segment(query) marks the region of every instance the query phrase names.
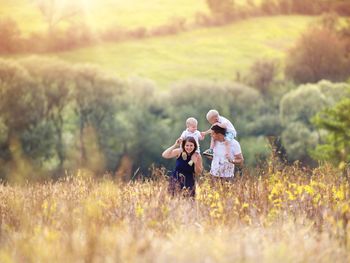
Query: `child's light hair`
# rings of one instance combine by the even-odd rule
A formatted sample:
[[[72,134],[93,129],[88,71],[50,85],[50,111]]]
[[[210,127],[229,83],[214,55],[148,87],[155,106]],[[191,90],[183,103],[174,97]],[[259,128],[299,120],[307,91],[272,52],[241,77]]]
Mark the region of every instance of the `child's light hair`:
[[[214,117],[218,117],[219,116],[219,112],[216,110],[213,109],[209,110],[206,116],[206,118],[208,121]]]
[[[186,122],[186,126],[188,127],[190,125],[198,125],[198,121],[193,117],[191,117],[187,119]]]

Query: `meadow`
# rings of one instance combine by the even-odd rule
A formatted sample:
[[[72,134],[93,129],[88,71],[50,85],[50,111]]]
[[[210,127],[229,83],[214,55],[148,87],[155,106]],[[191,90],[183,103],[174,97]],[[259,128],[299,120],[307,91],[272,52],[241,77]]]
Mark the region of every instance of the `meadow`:
[[[80,171],[57,182],[48,182],[44,184],[10,185],[0,184],[0,210],[2,215],[0,223],[0,261],[4,263],[17,262],[350,262],[350,227],[348,223],[350,218],[350,185],[348,179],[337,170],[329,166],[325,166],[306,172],[296,166],[276,170],[256,171],[255,175],[246,173],[244,177],[238,178],[232,183],[221,183],[212,181],[207,173],[198,179],[197,193],[194,201],[180,195],[173,197],[167,193],[167,183],[164,170],[154,170],[151,180],[142,181],[138,180],[127,183],[113,180],[107,176],[98,180],[90,176],[88,172]]]
[[[46,53],[41,55],[61,58],[71,63],[89,63],[99,65],[105,70],[124,79],[138,77],[150,79],[163,91],[175,82],[190,79],[229,80],[235,80],[238,74],[242,78],[249,74],[250,67],[259,59],[275,60],[279,65],[279,76],[283,75],[282,71],[287,50],[293,46],[302,33],[317,17],[292,15],[286,16],[256,17],[238,21],[224,26],[196,28],[193,24],[197,13],[209,14],[205,1],[177,1],[176,6],[171,0],[158,0],[148,1],[134,0],[126,2],[118,0],[98,1],[79,1],[82,13],[66,21],[59,23],[58,27],[65,27],[67,23],[85,23],[92,30],[101,31],[116,28],[131,29],[144,28],[150,30],[155,27],[171,23],[175,19],[185,19],[185,31],[175,34],[125,40],[120,42],[108,42],[101,40],[96,44],[63,52]],[[34,1],[22,0],[16,0],[9,2],[0,2],[0,15],[13,17],[24,35],[28,35],[34,32],[44,32],[47,28],[47,24]],[[31,54],[16,54],[5,57],[15,58],[27,56]],[[243,5],[247,3],[242,0],[237,3]]]
[[[147,28],[157,26],[168,22],[175,18],[186,18],[187,22],[192,23],[195,19],[197,13],[207,14],[209,13],[205,0],[177,0],[175,5],[173,0],[154,0],[150,1],[138,0],[131,0],[127,1],[121,0],[106,0],[102,1],[92,0],[74,0],[75,7],[79,8],[79,14],[67,22],[85,23],[95,30],[105,29],[107,27],[117,26],[127,28],[133,28],[142,26]],[[37,4],[41,0],[0,0],[0,16],[10,16],[18,23],[20,30],[27,34],[39,31],[43,31],[46,29],[45,20],[41,14]],[[53,3],[57,8],[61,8],[65,4],[71,2],[66,0],[62,0]],[[234,3],[243,6],[247,4],[247,0],[239,0]],[[254,3],[259,4],[261,0],[253,0]],[[60,22],[62,27],[66,26],[66,22]]]
[[[150,1],[136,0],[125,1],[121,0],[106,0],[102,1],[90,0],[76,0],[75,5],[79,10],[79,15],[72,18],[68,22],[85,23],[90,27],[96,30],[100,30],[109,27],[116,26],[128,28],[132,28],[141,26],[150,27],[163,24],[176,17],[188,18],[188,22],[193,21],[197,12],[207,13],[209,12],[207,7],[205,1],[200,1],[194,0],[190,1],[182,0],[176,1],[176,6],[172,0],[154,0]],[[0,14],[3,16],[10,16],[19,24],[19,28],[26,34],[38,31],[44,31],[46,28],[46,23],[37,6],[37,0],[11,0],[13,1],[0,0]],[[70,2],[63,0],[55,3],[58,8],[63,4]],[[62,28],[67,25],[67,21],[59,23]]]
[[[340,166],[323,164],[316,168],[301,168],[298,163],[282,165],[268,159],[275,145],[265,146],[269,128],[279,136],[290,133],[290,148],[298,141],[306,153],[306,143],[316,130],[309,130],[286,113],[282,116],[279,105],[293,105],[298,119],[301,115],[308,123],[312,116],[304,116],[304,109],[322,108],[317,103],[327,95],[321,90],[328,88],[327,98],[333,101],[332,92],[340,94],[337,84],[325,82],[304,86],[305,94],[295,86],[264,94],[245,86],[252,66],[257,60],[276,61],[279,66],[273,80],[284,80],[283,71],[286,55],[309,25],[320,18],[316,16],[291,15],[255,16],[224,25],[205,27],[194,22],[199,14],[210,14],[205,0],[167,0],[76,0],[82,13],[58,24],[58,29],[63,31],[71,25],[87,25],[92,34],[115,28],[132,29],[143,28],[148,30],[185,18],[185,24],[181,30],[156,36],[152,34],[122,39],[115,42],[99,39],[57,52],[35,54],[41,57],[57,57],[69,63],[46,59],[20,60],[33,54],[13,53],[1,56],[11,60],[2,62],[3,79],[1,103],[7,103],[0,113],[0,176],[7,175],[0,183],[0,263],[29,262],[207,262],[350,262],[350,173]],[[178,132],[174,127],[183,127],[188,113],[204,117],[209,107],[214,107],[233,119],[242,132],[241,142],[246,162],[245,175],[230,182],[214,181],[206,170],[197,180],[195,199],[191,199],[180,193],[172,197],[168,192],[168,171],[159,164],[162,150]],[[36,4],[37,0],[0,0],[0,16],[14,19],[25,38],[34,33],[48,34],[48,25]],[[261,148],[265,151],[261,161],[249,162],[259,158]],[[236,0],[235,4],[246,5],[250,0]],[[287,119],[288,126],[279,125],[283,116]],[[18,131],[20,138],[11,138],[11,134]],[[53,101],[57,102],[52,108],[44,108]],[[107,168],[116,174],[102,174]],[[101,70],[84,64],[100,65]],[[50,3],[74,3],[62,0]],[[260,120],[262,125],[248,126]],[[313,99],[309,106],[305,96]],[[80,167],[90,167],[91,172]]]
[[[283,61],[287,50],[291,47],[305,29],[315,18],[304,16],[278,16],[276,17],[263,17],[244,20],[233,24],[221,27],[199,29],[174,35],[137,40],[127,41],[120,43],[102,43],[96,46],[88,47],[65,52],[50,54],[52,56],[58,57],[72,63],[89,63],[96,64],[124,79],[135,77],[139,77],[151,79],[161,88],[166,88],[172,83],[186,79],[210,79],[231,80],[236,78],[236,73],[240,72],[241,76],[248,73],[249,68],[258,59],[270,59],[279,62]]]

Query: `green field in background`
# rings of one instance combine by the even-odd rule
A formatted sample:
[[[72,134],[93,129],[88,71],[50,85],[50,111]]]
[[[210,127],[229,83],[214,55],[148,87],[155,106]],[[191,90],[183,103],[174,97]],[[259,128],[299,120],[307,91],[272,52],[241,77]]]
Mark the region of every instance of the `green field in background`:
[[[314,18],[301,16],[280,16],[276,17],[262,17],[245,20],[226,26],[214,28],[205,28],[169,36],[129,41],[118,43],[103,43],[97,46],[79,49],[68,52],[50,54],[71,62],[88,63],[97,64],[123,78],[133,77],[135,76],[149,78],[155,81],[161,88],[165,88],[170,84],[178,80],[195,78],[214,79],[234,79],[238,70],[243,75],[255,61],[260,58],[283,60],[287,49],[291,47]]]
[[[124,79],[137,76],[154,80],[160,88],[164,89],[172,83],[180,80],[197,78],[214,79],[235,79],[238,71],[242,75],[246,74],[250,66],[258,59],[276,59],[282,63],[287,49],[291,47],[308,25],[315,18],[306,16],[276,16],[272,17],[260,17],[239,21],[227,26],[198,29],[173,35],[126,41],[117,43],[110,43],[102,42],[97,45],[61,53],[47,54],[75,63],[93,63],[99,65]],[[189,21],[193,20],[197,12],[209,13],[205,0],[179,0],[175,3],[171,0],[102,0],[76,0],[84,10],[84,15],[79,15],[74,19],[86,22],[93,28],[100,30],[117,26],[131,28],[142,26],[149,28],[166,23],[175,17],[182,17]],[[36,5],[34,0],[0,0],[0,17],[11,17],[15,19],[25,34],[32,32],[42,31],[46,29],[45,22]],[[239,5],[244,5],[247,0],[241,0],[234,2]]]
[[[171,0],[103,0],[74,0],[79,4],[82,12],[73,19],[70,19],[71,22],[84,22],[92,28],[98,30],[102,30],[108,28],[118,27],[133,28],[142,26],[148,28],[166,23],[175,18],[185,18],[189,22],[193,21],[197,12],[205,13],[209,13],[205,0],[179,0],[175,1]],[[0,17],[10,17],[17,22],[21,31],[26,35],[31,32],[44,31],[47,27],[44,19],[35,3],[35,0],[0,0]],[[60,26],[65,26],[63,22]]]

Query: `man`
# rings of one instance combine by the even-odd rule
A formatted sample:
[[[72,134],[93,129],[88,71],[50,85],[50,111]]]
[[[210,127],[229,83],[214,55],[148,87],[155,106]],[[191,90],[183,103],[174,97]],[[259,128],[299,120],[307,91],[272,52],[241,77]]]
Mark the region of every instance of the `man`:
[[[213,154],[211,166],[210,173],[213,177],[227,179],[231,179],[234,177],[235,165],[240,166],[242,165],[244,160],[242,154],[240,145],[237,141],[233,139],[230,145],[230,157],[228,160],[225,156],[226,152],[225,143],[225,137],[226,129],[223,128],[217,125],[211,127],[212,132],[211,134],[212,138],[216,141],[215,145],[213,149]]]

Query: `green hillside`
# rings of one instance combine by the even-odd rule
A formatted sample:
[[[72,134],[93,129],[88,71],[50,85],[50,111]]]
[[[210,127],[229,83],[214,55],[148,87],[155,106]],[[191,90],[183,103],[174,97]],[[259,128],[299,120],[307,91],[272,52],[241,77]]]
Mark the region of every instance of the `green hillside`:
[[[209,13],[205,0],[178,0],[176,1],[170,0],[78,0],[72,1],[64,0],[54,1],[53,2],[56,9],[68,4],[77,7],[80,11],[74,18],[70,18],[68,22],[84,22],[91,28],[99,30],[117,26],[127,28],[133,28],[142,26],[147,28],[160,25],[168,22],[175,18],[185,18],[190,23],[194,21],[196,14],[201,13]],[[38,2],[48,0],[0,0],[0,17],[10,17],[17,22],[21,31],[26,35],[32,32],[43,31],[46,29],[46,23],[38,7]],[[247,5],[247,0],[236,0],[235,4],[239,6]],[[253,0],[258,5],[262,0]]]
[[[127,41],[118,43],[107,43],[102,41],[98,45],[69,51],[69,52],[49,54],[71,62],[88,63],[95,63],[123,78],[138,76],[153,79],[161,88],[165,88],[174,81],[192,78],[223,79],[230,79],[235,78],[237,72],[245,74],[254,61],[261,58],[277,59],[283,61],[286,50],[294,44],[296,40],[314,18],[305,16],[275,16],[246,19],[230,25],[213,28],[202,28],[174,35]],[[82,12],[68,22],[83,22],[97,30],[103,30],[116,26],[126,28],[134,28],[142,26],[149,28],[166,23],[172,19],[180,17],[185,18],[187,22],[193,21],[198,12],[209,13],[205,0],[178,0],[175,5],[173,0],[131,0],[127,1],[119,0],[78,0],[70,3],[78,4]],[[0,17],[10,17],[16,20],[20,28],[25,35],[46,30],[47,25],[36,4],[37,0],[0,0]],[[241,0],[234,2],[239,5],[245,5],[247,0]],[[54,3],[63,3],[63,0]],[[64,22],[59,25],[64,27]],[[256,4],[261,1],[255,0]]]
[[[284,58],[286,50],[292,46],[300,35],[314,18],[302,16],[279,16],[277,17],[263,17],[246,20],[227,26],[214,28],[205,28],[170,36],[130,41],[119,43],[104,43],[100,45],[76,50],[69,52],[50,54],[71,62],[93,63],[98,64],[123,78],[137,76],[149,78],[155,80],[160,87],[165,88],[171,83],[182,79],[195,78],[220,79],[233,79],[237,71],[245,73],[252,63],[259,58],[280,59]]]
[[[97,30],[101,30],[117,26],[127,28],[133,28],[143,26],[148,28],[166,23],[172,19],[177,17],[186,18],[188,22],[193,22],[196,12],[208,13],[208,9],[204,0],[177,0],[175,4],[173,0],[153,0],[149,1],[141,0],[83,0],[78,0],[70,2],[80,10],[78,14],[69,20],[69,22],[85,22],[89,27]],[[36,3],[40,0],[0,0],[0,17],[10,17],[18,23],[19,27],[24,34],[29,34],[30,32],[43,31],[46,29],[46,23]],[[56,1],[55,6],[57,10],[65,0]],[[63,22],[59,25],[64,26]],[[239,1],[244,3],[244,0]]]

